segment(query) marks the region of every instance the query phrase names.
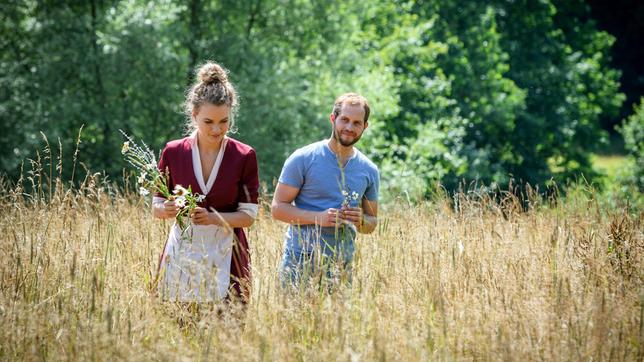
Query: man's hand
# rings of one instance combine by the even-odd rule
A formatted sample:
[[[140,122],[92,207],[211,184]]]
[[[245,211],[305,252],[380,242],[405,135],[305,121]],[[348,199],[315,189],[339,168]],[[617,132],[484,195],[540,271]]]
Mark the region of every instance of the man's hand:
[[[377,201],[371,201],[363,197],[361,207],[351,207],[343,208],[344,219],[356,226],[356,230],[360,233],[370,233],[375,230],[377,223],[377,219],[378,205]]]
[[[337,225],[341,224],[342,220],[340,210],[333,208],[329,208],[329,209],[319,212],[316,218],[316,224],[317,224],[323,227],[333,227]]]
[[[345,222],[353,224],[359,231],[363,223],[363,217],[364,217],[362,208],[358,207],[350,207],[346,206],[341,209],[341,217]]]
[[[357,208],[358,214],[354,210],[346,215],[352,218],[351,222],[345,219],[340,209],[332,208],[320,211],[305,210],[295,207],[292,203],[299,193],[301,189],[282,183],[278,183],[273,198],[271,212],[274,219],[286,222],[295,225],[318,225],[324,227],[336,227],[348,222],[353,223],[354,221],[359,224],[362,213],[362,209]]]

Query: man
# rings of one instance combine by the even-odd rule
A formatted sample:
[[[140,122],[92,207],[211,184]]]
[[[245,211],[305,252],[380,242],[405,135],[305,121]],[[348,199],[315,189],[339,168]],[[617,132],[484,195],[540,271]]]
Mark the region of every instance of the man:
[[[348,93],[336,98],[330,118],[332,133],[331,138],[297,149],[285,162],[274,195],[272,206],[272,218],[291,224],[286,233],[285,248],[280,273],[283,284],[296,284],[314,272],[333,279],[343,274],[350,278],[350,264],[353,257],[356,232],[370,233],[375,229],[377,222],[379,175],[376,165],[354,146],[367,128],[370,110],[366,98],[354,93]]]

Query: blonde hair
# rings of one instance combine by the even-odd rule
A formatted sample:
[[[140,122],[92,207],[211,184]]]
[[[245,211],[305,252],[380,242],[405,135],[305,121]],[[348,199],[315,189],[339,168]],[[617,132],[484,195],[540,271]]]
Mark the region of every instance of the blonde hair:
[[[186,94],[186,99],[184,103],[184,113],[186,117],[186,129],[188,133],[192,132],[195,128],[192,118],[193,111],[202,105],[208,103],[217,106],[225,105],[230,107],[230,112],[229,117],[230,123],[229,132],[236,133],[235,118],[238,107],[238,95],[233,85],[228,79],[228,70],[215,62],[209,61],[198,67],[196,74],[197,82],[192,85],[188,90]]]
[[[341,95],[335,100],[332,112],[334,117],[338,117],[344,104],[355,105],[362,105],[365,111],[364,122],[367,122],[370,114],[370,108],[366,98],[356,93],[346,93]]]

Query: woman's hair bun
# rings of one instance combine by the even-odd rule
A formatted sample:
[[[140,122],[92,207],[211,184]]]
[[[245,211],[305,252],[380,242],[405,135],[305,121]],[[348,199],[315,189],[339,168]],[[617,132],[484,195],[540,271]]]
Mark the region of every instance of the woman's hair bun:
[[[213,62],[208,62],[201,66],[198,72],[198,80],[206,85],[216,83],[226,83],[228,80],[227,71],[222,67],[218,64]]]

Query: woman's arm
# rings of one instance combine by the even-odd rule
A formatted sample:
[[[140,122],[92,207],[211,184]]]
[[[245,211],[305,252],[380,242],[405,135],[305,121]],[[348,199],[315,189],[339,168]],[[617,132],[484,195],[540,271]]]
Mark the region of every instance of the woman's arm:
[[[176,216],[180,208],[175,204],[175,201],[170,201],[165,199],[161,197],[155,196],[153,200],[152,207],[152,212],[154,217],[161,219],[167,219],[176,217]]]
[[[194,224],[199,225],[211,225],[226,226],[233,228],[237,228],[248,227],[252,225],[255,219],[243,211],[227,212],[218,212],[211,208],[211,212],[201,207],[197,207],[192,211],[191,217]]]

